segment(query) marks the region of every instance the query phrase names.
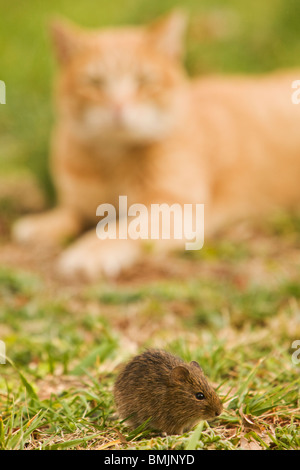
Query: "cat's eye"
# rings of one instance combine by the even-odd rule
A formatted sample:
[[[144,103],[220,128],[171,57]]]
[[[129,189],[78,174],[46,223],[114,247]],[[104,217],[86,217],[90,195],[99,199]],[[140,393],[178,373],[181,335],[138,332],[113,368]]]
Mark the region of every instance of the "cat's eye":
[[[156,74],[152,73],[148,73],[144,72],[146,73],[142,73],[137,77],[137,81],[139,85],[139,86],[143,87],[144,86],[156,85],[158,82],[158,78]]]
[[[89,79],[89,83],[95,87],[97,87],[99,88],[104,86],[105,85],[105,81],[104,77],[99,75],[100,76],[90,76]]]
[[[87,75],[82,78],[82,85],[85,85],[92,86],[95,88],[100,88],[104,86],[105,84],[105,79],[103,76],[99,75]]]
[[[205,397],[203,393],[201,392],[199,392],[195,394],[195,396],[197,400],[201,400],[205,399]]]

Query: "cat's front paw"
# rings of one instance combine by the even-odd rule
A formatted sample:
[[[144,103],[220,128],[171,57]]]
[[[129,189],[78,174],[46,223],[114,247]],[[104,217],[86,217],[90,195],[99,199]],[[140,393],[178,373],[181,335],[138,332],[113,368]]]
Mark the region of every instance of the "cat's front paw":
[[[59,207],[40,214],[28,215],[16,221],[12,228],[12,238],[19,243],[24,243],[44,245],[57,245],[62,243],[79,233],[81,229],[81,221],[73,212],[67,209]]]
[[[131,240],[96,240],[83,237],[77,242],[62,253],[58,262],[58,268],[59,274],[66,278],[73,279],[78,278],[82,278],[90,280],[95,280],[103,276],[113,278],[118,276],[122,271],[131,266],[137,261],[140,253],[139,245]]]
[[[36,215],[29,215],[31,216],[26,216],[16,221],[12,227],[12,236],[13,240],[19,243],[40,244],[44,244],[50,242],[49,231],[49,226],[45,220],[44,216]]]

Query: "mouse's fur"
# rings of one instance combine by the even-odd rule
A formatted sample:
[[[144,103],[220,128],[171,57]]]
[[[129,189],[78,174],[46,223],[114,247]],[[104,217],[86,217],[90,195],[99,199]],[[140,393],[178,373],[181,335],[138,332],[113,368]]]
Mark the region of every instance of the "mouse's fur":
[[[121,371],[115,383],[114,392],[115,401],[120,419],[127,419],[129,425],[135,428],[149,420],[146,427],[169,434],[180,434],[190,429],[199,421],[214,418],[222,412],[222,405],[218,396],[207,380],[201,368],[197,362],[186,363],[181,359],[161,350],[150,349],[132,359]],[[195,397],[200,392],[205,396],[202,400]]]

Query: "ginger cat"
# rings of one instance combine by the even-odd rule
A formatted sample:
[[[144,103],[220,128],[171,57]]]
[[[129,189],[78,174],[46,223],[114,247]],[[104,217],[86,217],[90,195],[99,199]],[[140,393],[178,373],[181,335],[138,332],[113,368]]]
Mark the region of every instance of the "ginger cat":
[[[142,240],[99,240],[96,235],[96,209],[99,204],[110,203],[118,207],[118,195],[128,195],[128,204],[139,203],[148,206],[153,203],[205,203],[205,235],[209,236],[224,224],[258,215],[262,216],[275,208],[300,206],[300,106],[294,105],[291,99],[291,83],[298,78],[293,72],[277,73],[259,77],[204,77],[196,79],[188,78],[181,63],[186,17],[180,12],[176,11],[146,27],[130,27],[85,32],[73,25],[59,22],[54,24],[52,30],[59,69],[56,92],[57,121],[52,138],[51,171],[57,194],[57,207],[43,214],[25,217],[16,223],[13,232],[15,239],[22,242],[42,243],[47,241],[60,242],[69,237],[76,237],[89,227],[89,231],[63,251],[58,265],[65,276],[80,273],[93,279],[102,274],[115,275],[136,261],[142,252]],[[165,250],[172,246],[171,242],[163,245]]]

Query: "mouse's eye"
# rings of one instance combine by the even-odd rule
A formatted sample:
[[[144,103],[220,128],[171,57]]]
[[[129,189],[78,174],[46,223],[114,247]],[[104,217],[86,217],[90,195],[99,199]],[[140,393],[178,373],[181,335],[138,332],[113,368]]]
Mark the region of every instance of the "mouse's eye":
[[[201,400],[205,399],[205,397],[203,393],[201,392],[199,392],[195,394],[195,396],[197,400]]]

